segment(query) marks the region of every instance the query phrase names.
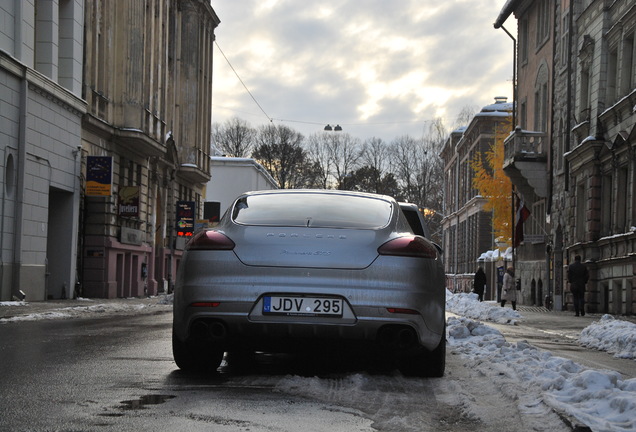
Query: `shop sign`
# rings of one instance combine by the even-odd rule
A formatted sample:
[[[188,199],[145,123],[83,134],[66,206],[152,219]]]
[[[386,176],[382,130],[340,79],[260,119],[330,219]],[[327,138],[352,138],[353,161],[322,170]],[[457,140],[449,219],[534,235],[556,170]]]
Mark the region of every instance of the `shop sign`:
[[[112,196],[112,157],[108,156],[87,156],[86,188],[85,193],[88,196]]]

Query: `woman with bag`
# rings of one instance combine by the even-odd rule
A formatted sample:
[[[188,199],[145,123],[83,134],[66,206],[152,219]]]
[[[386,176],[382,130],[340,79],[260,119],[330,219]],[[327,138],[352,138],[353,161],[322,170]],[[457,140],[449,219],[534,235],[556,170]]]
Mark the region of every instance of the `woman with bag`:
[[[506,301],[510,301],[512,305],[513,310],[516,310],[517,293],[516,290],[514,274],[514,267],[508,267],[505,274],[504,273],[503,282],[501,300],[501,307],[505,306]]]

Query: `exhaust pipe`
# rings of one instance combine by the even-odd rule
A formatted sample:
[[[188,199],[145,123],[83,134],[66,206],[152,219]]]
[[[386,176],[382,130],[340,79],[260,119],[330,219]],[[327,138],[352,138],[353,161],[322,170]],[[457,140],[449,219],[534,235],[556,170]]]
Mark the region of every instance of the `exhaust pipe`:
[[[227,330],[224,324],[220,322],[213,322],[209,327],[209,334],[213,340],[221,340],[226,338],[227,334]]]
[[[191,337],[194,339],[205,339],[208,337],[209,331],[207,323],[201,320],[199,320],[194,323],[191,328]]]
[[[199,340],[212,340],[216,341],[225,339],[227,335],[227,330],[225,326],[222,322],[214,321],[209,323],[203,320],[199,320],[194,322],[191,328],[191,338]]]
[[[417,335],[414,329],[408,326],[389,326],[382,328],[378,334],[377,340],[379,344],[392,349],[405,350],[413,347],[418,344]]]

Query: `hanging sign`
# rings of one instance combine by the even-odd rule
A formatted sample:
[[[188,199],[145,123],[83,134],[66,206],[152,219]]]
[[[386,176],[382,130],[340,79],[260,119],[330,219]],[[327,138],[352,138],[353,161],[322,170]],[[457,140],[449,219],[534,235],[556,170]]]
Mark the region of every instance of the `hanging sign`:
[[[108,156],[87,156],[86,189],[85,194],[88,196],[111,196],[112,184],[112,157]]]

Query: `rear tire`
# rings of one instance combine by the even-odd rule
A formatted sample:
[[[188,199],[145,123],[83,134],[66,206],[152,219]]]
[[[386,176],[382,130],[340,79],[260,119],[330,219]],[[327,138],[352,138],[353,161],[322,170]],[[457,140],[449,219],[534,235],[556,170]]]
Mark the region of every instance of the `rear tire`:
[[[445,371],[446,343],[445,332],[437,347],[433,351],[429,351],[421,346],[416,353],[399,361],[398,367],[404,376],[425,377],[443,377]]]
[[[173,357],[178,367],[185,372],[214,373],[220,365],[223,359],[224,352],[210,343],[206,345],[197,345],[180,341],[173,332],[172,339],[172,343]]]

